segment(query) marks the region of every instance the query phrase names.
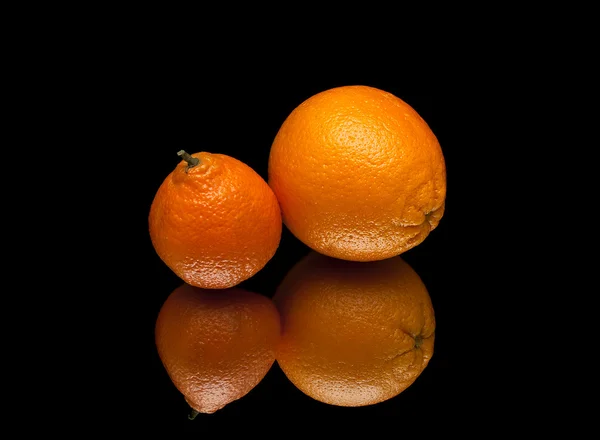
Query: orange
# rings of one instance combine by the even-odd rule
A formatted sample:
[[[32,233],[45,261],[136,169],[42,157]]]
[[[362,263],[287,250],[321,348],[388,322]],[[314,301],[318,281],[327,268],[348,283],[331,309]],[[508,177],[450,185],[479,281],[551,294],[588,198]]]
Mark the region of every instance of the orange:
[[[184,158],[166,178],[158,189],[151,205],[149,216],[149,230],[152,243],[159,257],[185,282],[200,288],[222,289],[234,286],[251,277],[264,267],[274,255],[280,243],[282,224],[280,209],[275,195],[264,179],[246,164],[230,156],[205,152],[190,155],[181,150],[178,154]]]
[[[329,256],[352,261],[374,261],[398,255],[420,244],[438,224],[444,212],[446,193],[446,168],[442,149],[434,133],[421,116],[407,103],[388,92],[372,87],[356,85],[336,87],[311,96],[294,109],[283,122],[272,143],[268,166],[268,182],[279,200],[284,224],[301,241],[314,250]]]
[[[407,388],[420,376],[432,357],[435,337],[435,316],[430,296],[420,277],[400,256],[374,262],[354,262],[335,259],[312,251],[286,274],[273,299],[281,315],[282,334],[276,357],[279,366],[292,383],[305,394],[324,403],[340,406],[362,406],[375,404],[395,397]]]
[[[161,307],[155,326],[155,340],[159,356],[170,378],[192,409],[200,413],[213,413],[228,404],[244,396],[262,380],[274,362],[276,347],[280,337],[280,321],[278,312],[270,298],[236,287],[219,291],[198,288],[184,283],[172,292]]]

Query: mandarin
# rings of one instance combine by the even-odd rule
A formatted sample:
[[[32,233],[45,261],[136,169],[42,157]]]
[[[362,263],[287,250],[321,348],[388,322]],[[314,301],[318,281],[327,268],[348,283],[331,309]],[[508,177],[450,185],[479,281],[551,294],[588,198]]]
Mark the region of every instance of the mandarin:
[[[182,150],[178,153],[183,159],[165,179],[158,189],[152,202],[149,215],[149,232],[154,249],[165,264],[186,283],[202,288],[221,289],[232,287],[251,277],[264,267],[274,255],[280,243],[282,224],[280,209],[275,195],[264,179],[246,164],[230,156],[205,152],[189,154]]]

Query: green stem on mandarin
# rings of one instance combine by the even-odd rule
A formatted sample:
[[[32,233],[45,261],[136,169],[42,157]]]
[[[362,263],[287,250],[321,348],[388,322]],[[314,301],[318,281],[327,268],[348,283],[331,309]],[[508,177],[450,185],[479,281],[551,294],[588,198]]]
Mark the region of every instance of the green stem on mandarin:
[[[193,408],[188,416],[189,421],[190,420],[194,420],[199,413],[197,410],[194,409]]]
[[[186,168],[186,172],[191,168],[199,164],[200,160],[197,158],[193,157],[185,151],[184,150],[180,150],[177,154],[179,156],[188,163],[187,167]]]

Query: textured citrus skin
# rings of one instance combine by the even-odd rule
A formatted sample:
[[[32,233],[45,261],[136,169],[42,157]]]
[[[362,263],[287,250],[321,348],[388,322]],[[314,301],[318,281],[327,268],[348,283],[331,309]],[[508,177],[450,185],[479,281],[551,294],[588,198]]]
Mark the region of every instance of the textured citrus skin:
[[[335,259],[312,251],[285,276],[273,299],[280,312],[282,325],[282,338],[275,358],[285,375],[305,394],[321,402],[341,406],[365,406],[385,401],[399,394],[412,384],[426,367],[433,354],[435,331],[435,315],[428,291],[417,273],[399,256],[376,262],[353,262]]]
[[[232,287],[249,278],[263,268],[276,252],[281,238],[282,222],[280,210],[277,199],[265,180],[246,164],[230,156],[202,152],[190,155],[200,160],[199,165],[189,168],[187,162],[181,161],[158,189],[151,206],[149,217],[149,230],[152,243],[159,257],[183,280],[189,284],[202,288],[221,289]]]
[[[444,213],[446,193],[446,167],[440,144],[428,125],[413,108],[399,98],[383,90],[365,86],[343,86],[320,92],[301,103],[285,120],[274,138],[269,157],[268,180],[280,203],[284,223],[297,238],[316,251],[337,258],[355,261],[374,261],[398,255],[421,243],[438,224]]]
[[[247,394],[262,380],[274,362],[276,349],[280,336],[280,320],[278,312],[270,298],[235,287],[218,292],[184,284],[172,292],[163,305],[156,320],[155,339],[159,356],[174,385],[184,396],[189,406],[201,413],[212,413]]]

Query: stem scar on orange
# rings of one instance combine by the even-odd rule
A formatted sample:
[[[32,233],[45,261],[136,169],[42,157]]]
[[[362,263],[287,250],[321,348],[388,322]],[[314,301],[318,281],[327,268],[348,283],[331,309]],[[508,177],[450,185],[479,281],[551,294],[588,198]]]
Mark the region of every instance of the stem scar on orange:
[[[282,231],[282,221],[278,200],[264,179],[248,165],[230,156],[205,152],[190,154],[182,150],[177,154],[183,159],[165,179],[158,189],[152,202],[149,215],[149,232],[153,247],[160,258],[174,273],[187,283],[200,288],[221,289],[232,287],[251,277],[264,267],[274,255],[279,245]]]

